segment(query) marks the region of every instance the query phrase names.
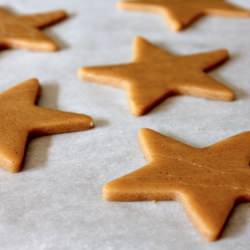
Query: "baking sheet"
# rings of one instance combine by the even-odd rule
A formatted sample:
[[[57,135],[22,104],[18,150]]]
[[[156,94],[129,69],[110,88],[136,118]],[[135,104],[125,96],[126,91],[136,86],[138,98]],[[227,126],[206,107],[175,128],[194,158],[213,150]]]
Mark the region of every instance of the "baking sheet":
[[[46,30],[49,35],[59,41],[63,48],[59,53],[30,52],[19,50],[0,51],[0,92],[22,81],[32,77],[38,77],[42,85],[41,106],[89,114],[95,119],[96,128],[85,132],[73,133],[37,138],[29,144],[23,173],[14,174],[0,170],[0,249],[9,250],[31,249],[42,250],[73,250],[88,249],[99,250],[166,249],[241,250],[249,248],[250,225],[250,204],[239,205],[234,211],[220,241],[213,243],[207,243],[192,225],[187,217],[181,204],[174,202],[109,203],[102,200],[101,190],[104,183],[146,164],[137,139],[138,130],[143,127],[148,127],[169,135],[195,146],[202,147],[242,131],[250,129],[250,95],[249,91],[250,77],[249,71],[250,67],[250,19],[242,19],[211,17],[203,18],[183,33],[171,33],[160,16],[146,13],[119,11],[115,8],[116,0],[95,1],[91,0],[45,0],[41,1],[29,0],[5,0],[0,4],[10,7],[18,13],[30,13],[60,8],[68,10],[71,14],[71,19]],[[133,38],[137,35],[141,35],[160,46],[181,54],[200,52],[224,47],[229,49],[231,56],[230,61],[211,73],[213,77],[226,83],[236,91],[238,99],[232,103],[212,101],[190,97],[171,97],[147,115],[139,118],[134,117],[129,113],[125,91],[81,81],[76,78],[76,70],[82,65],[110,64],[128,62],[131,57],[131,49]],[[250,8],[250,3],[246,0],[233,1]]]

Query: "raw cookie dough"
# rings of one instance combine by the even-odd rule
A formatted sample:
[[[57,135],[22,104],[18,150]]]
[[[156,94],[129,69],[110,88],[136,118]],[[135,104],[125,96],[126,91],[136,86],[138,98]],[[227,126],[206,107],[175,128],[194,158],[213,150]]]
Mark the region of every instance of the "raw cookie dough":
[[[132,10],[136,10],[149,11],[156,12],[164,15],[170,27],[174,31],[179,31],[185,28],[201,16],[206,15],[228,16],[237,17],[250,17],[250,11],[223,0],[126,0],[118,3],[118,7],[122,9]]]
[[[39,30],[52,25],[66,18],[68,14],[63,10],[58,10],[49,12],[41,13],[26,15],[15,15],[6,9],[0,6],[0,46],[6,48],[22,48],[31,50],[44,51],[54,51],[59,49],[59,48],[55,41],[54,41],[48,37]]]
[[[42,107],[35,105],[39,95],[39,82],[35,79],[30,79],[0,94],[0,167],[12,172],[18,172],[21,168],[27,142],[30,137],[54,134],[59,133],[85,130],[93,127],[93,122],[91,117],[85,115],[59,111]]]
[[[157,201],[177,199],[182,202],[193,222],[208,240],[215,240],[219,237],[225,223],[233,207],[237,202],[250,201],[250,171],[249,167],[250,157],[250,132],[245,132],[229,138],[210,146],[203,148],[197,148],[187,145],[149,129],[141,129],[139,134],[142,147],[149,164],[125,176],[112,181],[104,186],[103,191],[104,198],[111,201]]]
[[[210,70],[227,60],[229,57],[227,50],[223,49],[209,52],[191,55],[177,56],[150,43],[141,37],[137,37],[134,42],[134,57],[133,62],[126,64],[105,66],[89,67],[81,68],[78,73],[80,78],[92,81],[109,84],[119,88],[123,88],[127,91],[132,114],[139,116],[145,114],[158,104],[168,97],[177,94],[197,96],[207,98],[227,101],[231,101],[236,98],[232,90],[208,76],[205,72]]]

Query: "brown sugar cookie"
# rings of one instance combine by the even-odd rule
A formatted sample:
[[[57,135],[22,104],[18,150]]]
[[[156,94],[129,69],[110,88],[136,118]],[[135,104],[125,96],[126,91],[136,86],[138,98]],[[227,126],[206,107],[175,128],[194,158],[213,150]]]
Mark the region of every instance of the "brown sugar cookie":
[[[85,130],[93,127],[93,122],[91,117],[85,115],[59,111],[42,107],[39,107],[35,104],[38,98],[39,92],[39,82],[35,79],[30,79],[0,94],[0,167],[12,172],[18,172],[21,168],[22,163],[28,138],[36,136],[48,135],[52,134]]]
[[[159,48],[140,37],[137,37],[134,42],[134,60],[130,63],[117,65],[90,67],[81,68],[78,73],[80,78],[92,81],[109,84],[119,88],[123,88],[127,91],[132,114],[139,116],[146,113],[169,96],[181,94],[196,96],[213,99],[228,101],[232,101],[235,97],[234,93],[226,86],[208,76],[205,72],[210,70],[227,60],[229,56],[227,50],[223,49],[210,52],[191,55],[178,56]]]
[[[103,191],[103,197],[110,201],[149,201],[178,200],[183,203],[184,207],[194,223],[205,237],[209,240],[215,240],[219,237],[225,223],[232,209],[237,202],[250,201],[250,171],[249,167],[250,157],[250,132],[245,132],[229,138],[213,145],[203,148],[197,148],[187,145],[149,129],[141,129],[139,135],[143,151],[149,163],[145,166],[125,176],[112,181],[104,186]]]
[[[11,13],[11,12],[4,8],[0,7],[0,46],[4,48],[20,48],[33,50],[44,51],[53,51],[58,50],[58,46],[55,42],[40,31],[42,29],[63,20],[67,17],[67,13],[62,10],[26,15],[15,15]]]
[[[250,17],[250,11],[223,0],[125,0],[118,3],[118,7],[122,9],[133,10],[138,10],[154,12],[159,13],[164,15],[171,29],[175,31],[179,31],[187,27],[197,19],[202,16],[207,15],[227,16],[238,17]]]

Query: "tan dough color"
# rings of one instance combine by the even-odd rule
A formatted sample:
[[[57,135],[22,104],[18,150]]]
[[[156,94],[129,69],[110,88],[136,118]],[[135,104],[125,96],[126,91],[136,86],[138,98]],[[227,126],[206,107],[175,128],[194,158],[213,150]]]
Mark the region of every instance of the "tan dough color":
[[[0,95],[0,167],[12,172],[18,172],[21,168],[23,159],[28,138],[59,133],[85,130],[93,127],[93,122],[91,117],[85,115],[60,111],[36,106],[35,103],[37,101],[39,93],[39,82],[35,79],[30,79],[6,91]]]
[[[139,136],[142,147],[146,157],[149,163],[145,166],[134,172],[110,182],[104,186],[103,193],[104,198],[111,201],[159,201],[177,199],[182,203],[194,223],[205,237],[209,240],[214,240],[218,238],[229,215],[234,205],[239,202],[246,201],[250,201],[250,172],[249,168],[250,154],[250,132],[242,133],[205,148],[195,148],[158,133],[149,129],[141,129]]]
[[[165,16],[168,23],[171,29],[175,31],[179,31],[185,28],[195,21],[195,20],[204,15],[230,16],[235,17],[250,17],[250,11],[223,0],[126,0],[118,3],[118,7],[122,9],[133,10],[151,11],[162,14]]]
[[[178,56],[170,53],[165,50],[159,48],[140,37],[136,37],[134,44],[134,57],[133,62],[126,64],[105,66],[89,67],[79,69],[79,77],[86,80],[109,84],[120,88],[124,88],[127,91],[132,114],[140,116],[146,113],[169,96],[179,94],[196,96],[213,99],[228,101],[234,100],[235,96],[232,90],[208,76],[205,72],[210,70],[227,60],[229,56],[227,50],[223,49],[210,52],[191,55]]]
[[[53,51],[58,50],[58,46],[55,42],[40,31],[42,29],[63,20],[67,17],[67,13],[62,10],[26,15],[15,15],[11,13],[11,12],[4,8],[0,7],[0,46],[7,48],[21,48],[33,50],[44,51]]]

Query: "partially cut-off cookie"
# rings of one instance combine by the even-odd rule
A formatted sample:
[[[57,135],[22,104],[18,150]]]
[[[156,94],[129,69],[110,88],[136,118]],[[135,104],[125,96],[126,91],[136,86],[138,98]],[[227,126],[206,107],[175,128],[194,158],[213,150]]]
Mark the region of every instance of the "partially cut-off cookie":
[[[234,17],[250,17],[250,11],[235,5],[224,0],[123,0],[118,3],[118,7],[122,9],[130,10],[134,10],[154,12],[162,14],[166,19],[170,27],[174,31],[178,31],[182,30],[193,23],[196,20],[202,16],[207,15],[225,16]]]
[[[205,73],[214,68],[228,59],[229,55],[226,49],[217,50],[209,52],[183,56],[175,55],[152,44],[141,37],[137,37],[134,42],[134,58],[131,63],[116,65],[105,66],[87,67],[81,68],[78,73],[81,79],[98,82],[114,86],[119,88],[123,88],[127,91],[132,114],[139,116],[145,114],[169,96],[176,95],[189,95],[225,101],[231,101],[236,98],[232,90],[221,83],[213,79]]]
[[[59,10],[48,12],[34,14],[22,15],[16,15],[4,8],[0,6],[0,46],[4,48],[20,48],[39,51],[55,51],[59,49],[58,44],[46,35],[39,30],[64,20],[69,15],[63,10]]]
[[[35,104],[39,95],[39,83],[37,79],[30,79],[0,94],[0,167],[1,167],[11,172],[17,172],[21,170],[25,153],[25,149],[29,139],[34,137],[59,133],[78,131],[89,129],[94,126],[92,118],[86,115],[66,112],[40,107]]]
[[[182,203],[193,222],[198,228],[201,233],[209,240],[214,240],[218,239],[234,205],[239,202],[250,201],[250,171],[249,167],[250,157],[250,132],[245,132],[229,138],[210,146],[203,148],[195,148],[163,135],[149,129],[141,129],[139,135],[141,144],[146,157],[148,161],[147,165],[133,172],[108,183],[103,187],[103,197],[110,201],[153,201],[178,200]]]

